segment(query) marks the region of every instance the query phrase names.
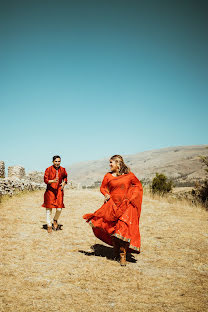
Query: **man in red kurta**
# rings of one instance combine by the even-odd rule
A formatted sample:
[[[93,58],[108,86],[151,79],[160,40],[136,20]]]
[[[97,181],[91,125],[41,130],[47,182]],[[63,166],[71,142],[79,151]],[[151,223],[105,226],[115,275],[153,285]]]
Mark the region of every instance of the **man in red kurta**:
[[[44,202],[42,206],[46,208],[46,214],[47,228],[49,233],[53,232],[52,231],[52,209],[56,207],[56,212],[54,217],[53,220],[53,227],[56,231],[58,227],[58,222],[57,222],[63,208],[65,207],[63,202],[64,192],[64,187],[67,183],[67,174],[66,169],[60,166],[61,160],[60,156],[57,155],[53,157],[53,165],[49,167],[45,170],[44,181],[47,185],[47,188],[44,195]]]

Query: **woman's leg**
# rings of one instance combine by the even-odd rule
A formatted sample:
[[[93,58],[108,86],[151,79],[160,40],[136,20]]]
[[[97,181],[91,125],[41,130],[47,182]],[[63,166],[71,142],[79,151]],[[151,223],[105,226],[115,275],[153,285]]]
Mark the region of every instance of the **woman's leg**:
[[[52,217],[52,209],[50,208],[46,208],[46,218],[48,233],[50,233],[52,232],[52,225],[51,221]]]
[[[129,243],[125,242],[126,241],[119,240],[120,242],[120,265],[122,266],[126,266],[126,255]]]
[[[115,260],[119,260],[120,252],[120,246],[119,239],[115,237],[112,237],[113,247],[113,256]]]
[[[56,208],[56,212],[53,220],[54,221],[53,224],[55,230],[57,230],[58,226],[58,222],[57,222],[60,216],[62,209],[63,208]]]

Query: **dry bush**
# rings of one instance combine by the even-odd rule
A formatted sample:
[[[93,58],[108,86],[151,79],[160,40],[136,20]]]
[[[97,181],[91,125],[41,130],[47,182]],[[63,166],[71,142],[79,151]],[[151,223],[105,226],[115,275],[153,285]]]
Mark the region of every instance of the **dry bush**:
[[[192,194],[197,201],[200,202],[208,211],[208,178],[201,184],[197,184],[195,188],[195,189],[192,190]],[[204,157],[202,156],[200,157],[202,162],[206,167],[205,166],[205,171],[208,172],[208,157]]]
[[[163,196],[164,195],[172,191],[173,186],[173,182],[167,178],[164,174],[160,173],[156,173],[156,175],[153,179],[151,185],[151,190],[153,194],[157,194],[156,193]]]

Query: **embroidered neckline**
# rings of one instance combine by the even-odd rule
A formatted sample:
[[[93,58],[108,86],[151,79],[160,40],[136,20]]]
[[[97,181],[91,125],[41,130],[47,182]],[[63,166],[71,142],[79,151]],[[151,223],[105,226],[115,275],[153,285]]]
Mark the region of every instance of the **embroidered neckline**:
[[[113,178],[117,178],[127,176],[129,173],[130,175],[130,172],[126,174],[118,175],[120,176],[114,176],[110,171],[109,173]]]

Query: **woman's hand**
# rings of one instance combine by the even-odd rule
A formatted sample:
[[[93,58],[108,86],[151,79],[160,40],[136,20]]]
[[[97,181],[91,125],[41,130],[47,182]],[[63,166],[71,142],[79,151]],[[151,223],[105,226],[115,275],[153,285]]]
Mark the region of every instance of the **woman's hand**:
[[[110,199],[110,195],[108,194],[107,193],[104,197],[104,203],[105,203]]]

